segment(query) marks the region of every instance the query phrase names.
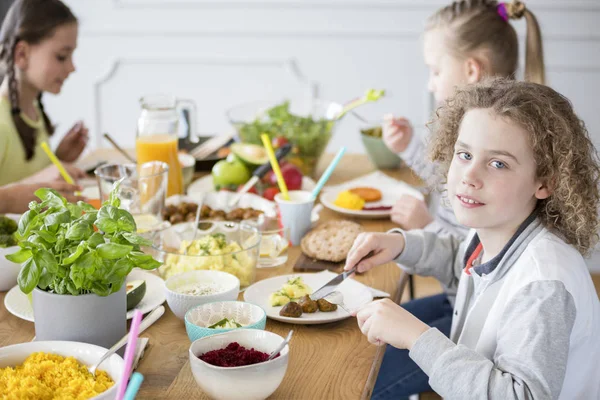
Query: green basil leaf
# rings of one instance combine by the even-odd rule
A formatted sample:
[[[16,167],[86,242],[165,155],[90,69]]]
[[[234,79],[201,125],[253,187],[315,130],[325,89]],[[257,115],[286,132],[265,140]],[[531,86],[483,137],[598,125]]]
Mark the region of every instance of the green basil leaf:
[[[94,272],[96,259],[97,257],[95,250],[87,253],[78,258],[71,268],[71,269],[75,269],[84,270],[86,273],[91,274]]]
[[[96,225],[98,229],[106,233],[113,233],[117,231],[118,227],[118,223],[109,218],[101,217],[96,220],[95,226]]]
[[[21,248],[21,249],[14,253],[6,255],[5,258],[12,262],[19,264],[23,263],[27,260],[32,257],[32,253],[30,249],[25,249]]]
[[[78,201],[77,204],[86,214],[92,212],[97,212],[98,210],[91,205],[87,203],[82,201]]]
[[[74,223],[67,228],[66,238],[70,240],[78,241],[86,239],[90,237],[94,233],[92,225],[88,222],[79,220],[79,221]]]
[[[124,238],[130,243],[138,245],[151,246],[152,242],[137,234],[128,232],[124,232],[120,235]]]
[[[136,263],[136,267],[139,268],[146,270],[153,270],[161,266],[163,264],[162,263],[152,258],[151,259],[140,263]]]
[[[83,286],[85,282],[85,272],[81,269],[74,267],[72,267],[70,271],[69,276],[70,279],[74,284],[77,289],[81,289]]]
[[[119,209],[111,205],[106,205],[101,207],[98,213],[98,218],[107,218],[112,220],[116,222],[117,221],[119,216],[118,213]]]
[[[20,236],[21,237],[25,237],[29,230],[29,226],[32,221],[38,214],[37,212],[33,210],[29,210],[24,213],[21,217],[18,224],[18,229],[17,231]]]
[[[105,243],[105,240],[103,235],[97,232],[94,232],[87,241],[87,245],[91,248],[95,248],[99,245]]]
[[[63,259],[62,264],[64,265],[68,265],[74,263],[83,253],[86,247],[85,242],[81,242],[77,247],[74,252],[71,253],[67,258]]]
[[[53,278],[54,275],[50,273],[45,269],[44,269],[40,277],[40,279],[37,286],[41,289],[45,290],[49,287],[52,282]]]
[[[124,280],[134,267],[134,263],[128,258],[122,258],[113,264],[111,272],[109,277],[116,277]]]
[[[120,217],[118,221],[118,229],[119,231],[130,232],[135,232],[137,228],[135,223],[124,217]]]
[[[78,288],[72,280],[67,280],[66,283],[66,289],[71,295],[76,296],[80,294],[79,288]]]
[[[17,282],[20,288],[23,293],[27,294],[31,293],[38,283],[41,275],[41,270],[36,263],[33,258],[31,258],[24,263],[22,267],[18,276]]]
[[[118,220],[121,222],[122,226],[128,228],[130,232],[135,232],[137,229],[135,220],[131,214],[127,211],[119,208],[118,213]]]
[[[47,188],[43,188],[36,190],[35,195],[42,200],[42,207],[57,208],[55,209],[63,208],[67,203],[66,199],[55,190]]]
[[[66,287],[66,283],[67,281],[65,277],[64,279],[60,280],[57,285],[54,286],[54,290],[56,294],[67,294],[68,292]]]
[[[58,263],[56,259],[49,251],[45,250],[40,250],[35,253],[34,258],[36,264],[44,268],[49,272],[55,274],[58,270]]]
[[[45,242],[53,244],[54,243],[56,243],[57,239],[56,235],[47,231],[48,230],[38,230],[36,233],[38,236],[42,238]]]
[[[69,211],[72,219],[76,219],[82,216],[83,215],[83,211],[82,208],[75,204],[69,203],[67,203],[67,208]]]
[[[87,212],[80,218],[83,220],[88,222],[92,224],[94,224],[96,220],[98,212],[96,211],[92,212]]]
[[[141,268],[146,270],[150,270],[158,268],[162,263],[157,261],[150,255],[140,252],[135,251],[135,252],[132,251],[129,256],[132,261],[136,267]]]
[[[111,290],[108,284],[103,284],[98,282],[94,282],[93,284],[92,282],[92,291],[99,296],[106,296],[110,294]]]
[[[131,246],[114,243],[104,243],[97,246],[96,250],[99,256],[105,259],[116,259],[124,257],[128,255],[132,251],[133,247]]]
[[[44,223],[48,229],[56,230],[60,224],[65,223],[69,223],[71,219],[69,210],[62,210],[46,215],[44,219]]]

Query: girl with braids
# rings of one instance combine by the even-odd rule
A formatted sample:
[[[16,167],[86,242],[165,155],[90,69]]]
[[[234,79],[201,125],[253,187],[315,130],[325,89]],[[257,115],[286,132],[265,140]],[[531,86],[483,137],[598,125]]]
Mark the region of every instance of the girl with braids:
[[[0,87],[0,186],[15,182],[46,184],[61,178],[56,167],[50,165],[50,161],[41,148],[41,143],[46,141],[54,133],[54,128],[44,110],[42,102],[42,93],[47,92],[55,94],[60,93],[63,83],[74,70],[72,56],[77,44],[77,20],[68,7],[59,0],[16,0],[11,6],[3,23],[0,35],[0,61],[4,70],[4,78]],[[64,137],[55,152],[58,158],[67,163],[66,167],[74,179],[85,176],[82,171],[69,165],[78,158],[86,145],[88,132],[82,123],[78,122]]]
[[[361,272],[393,260],[412,273],[433,276],[448,285],[459,284],[449,337],[389,300],[372,302],[357,312],[357,322],[370,342],[381,345],[386,343],[400,350],[387,354],[372,399],[398,398],[433,388],[442,397],[452,399],[600,399],[600,304],[583,256],[590,252],[598,240],[600,193],[600,166],[598,156],[583,122],[576,116],[568,99],[544,85],[498,78],[462,87],[439,109],[429,152],[459,223],[472,229],[465,240],[422,230],[361,234],[354,243],[347,260],[346,270],[358,263]],[[376,255],[359,263],[362,257],[371,252]]]
[[[518,40],[516,32],[509,21],[525,18],[527,25],[525,72],[525,80],[545,84],[544,68],[540,30],[536,18],[523,2],[499,3],[494,0],[460,0],[439,10],[428,19],[424,36],[424,58],[430,72],[428,88],[439,106],[453,93],[456,86],[477,82],[487,76],[514,77],[518,66]],[[458,223],[450,210],[441,204],[437,207],[435,219],[429,212],[425,202],[410,196],[405,196],[396,203],[392,210],[392,220],[405,229],[425,229],[435,232],[442,232],[464,237],[467,230]],[[431,166],[425,162],[423,138],[415,137],[413,128],[407,119],[389,114],[384,116],[383,139],[389,149],[399,154],[416,173],[425,180],[431,175]]]

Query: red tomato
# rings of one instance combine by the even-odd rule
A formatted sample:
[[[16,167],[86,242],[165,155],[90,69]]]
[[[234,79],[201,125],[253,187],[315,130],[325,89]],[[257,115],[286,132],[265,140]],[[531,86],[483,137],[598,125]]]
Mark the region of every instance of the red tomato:
[[[288,141],[285,137],[281,136],[277,136],[279,137],[274,137],[272,140],[272,145],[274,149],[277,149],[283,146],[288,143]]]
[[[263,192],[263,197],[268,200],[273,201],[275,196],[275,195],[279,193],[279,189],[276,187],[267,187]]]
[[[294,165],[290,163],[285,162],[280,165],[281,172],[284,180],[289,191],[290,190],[300,190],[302,187],[302,182],[303,176],[299,168]],[[273,171],[269,171],[265,176],[265,181],[272,185],[277,185],[277,180],[276,176]]]

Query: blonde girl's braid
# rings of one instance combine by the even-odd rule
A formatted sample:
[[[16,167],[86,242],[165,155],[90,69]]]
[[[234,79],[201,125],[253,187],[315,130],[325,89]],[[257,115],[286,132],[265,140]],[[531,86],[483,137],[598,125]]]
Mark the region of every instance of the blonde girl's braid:
[[[545,78],[542,43],[539,25],[533,13],[525,7],[524,3],[520,1],[500,3],[495,0],[460,0],[440,9],[428,19],[426,30],[438,28],[443,28],[448,38],[446,45],[450,52],[462,58],[478,55],[485,75],[491,76],[514,77],[518,66],[518,38],[515,30],[508,20],[515,20],[525,17],[527,26],[525,73],[525,79],[532,82],[544,84]]]

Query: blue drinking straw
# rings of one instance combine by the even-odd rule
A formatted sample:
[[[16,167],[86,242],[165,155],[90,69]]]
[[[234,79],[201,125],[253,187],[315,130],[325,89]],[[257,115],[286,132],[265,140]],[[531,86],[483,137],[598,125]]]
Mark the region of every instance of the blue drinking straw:
[[[144,379],[143,375],[141,373],[135,372],[131,375],[131,378],[128,385],[124,396],[124,400],[134,400],[139,389]]]
[[[342,147],[338,152],[325,171],[319,180],[312,192],[312,196],[316,199],[319,193],[330,177],[345,152],[345,147]]]

